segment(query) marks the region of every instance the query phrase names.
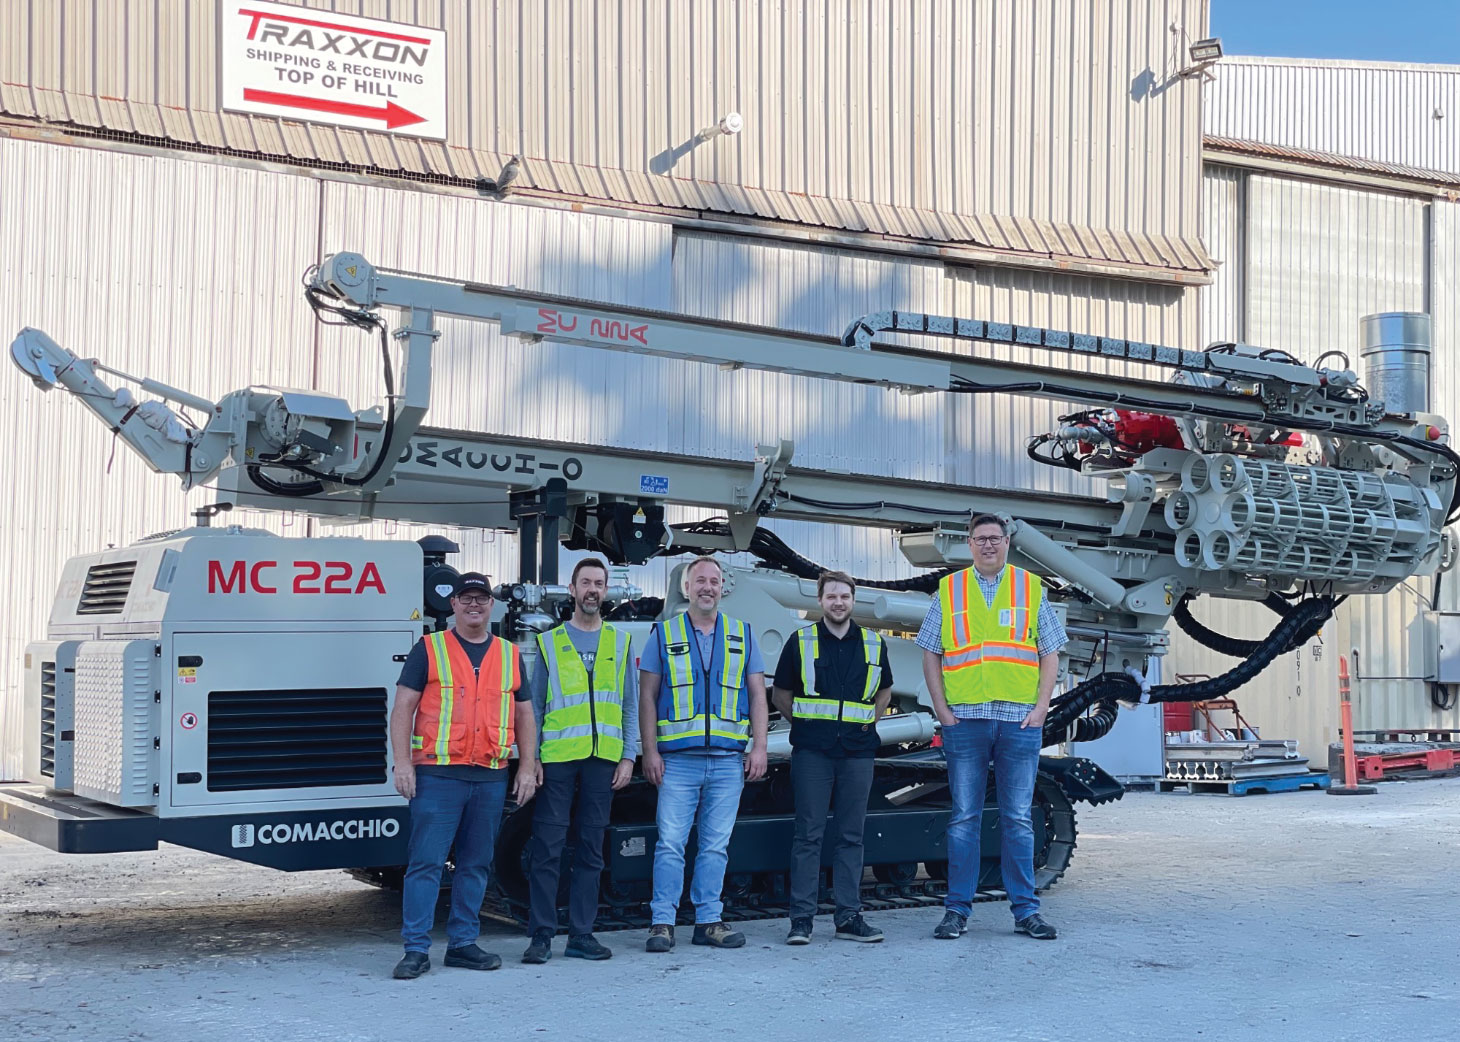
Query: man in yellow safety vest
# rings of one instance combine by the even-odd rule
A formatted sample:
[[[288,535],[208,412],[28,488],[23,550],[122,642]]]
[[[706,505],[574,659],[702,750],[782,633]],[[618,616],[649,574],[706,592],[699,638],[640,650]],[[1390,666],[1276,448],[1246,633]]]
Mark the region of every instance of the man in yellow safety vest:
[[[1058,652],[1068,640],[1058,616],[1044,596],[1039,576],[1007,564],[1010,540],[1004,519],[983,513],[971,520],[969,540],[974,566],[944,577],[919,631],[917,643],[924,651],[924,675],[940,724],[953,804],[947,831],[949,865],[945,915],[933,933],[939,939],[955,939],[964,932],[981,868],[980,843],[987,776],[992,762],[999,811],[1002,877],[1018,931],[1036,939],[1056,939],[1056,929],[1042,918],[1034,887],[1032,805],[1044,724],[1058,673]]]
[[[533,818],[533,834],[528,846],[530,905],[529,930],[531,941],[521,960],[531,964],[545,963],[551,956],[551,943],[558,926],[558,896],[561,859],[571,826],[575,845],[569,896],[569,933],[564,955],[596,961],[611,958],[612,951],[592,935],[598,908],[604,837],[614,792],[629,784],[638,745],[638,692],[628,686],[632,665],[629,633],[604,622],[601,613],[609,581],[607,565],[599,558],[587,558],[575,565],[569,585],[574,607],[570,621],[536,637],[539,657],[530,675],[529,688],[539,728],[542,781]]]

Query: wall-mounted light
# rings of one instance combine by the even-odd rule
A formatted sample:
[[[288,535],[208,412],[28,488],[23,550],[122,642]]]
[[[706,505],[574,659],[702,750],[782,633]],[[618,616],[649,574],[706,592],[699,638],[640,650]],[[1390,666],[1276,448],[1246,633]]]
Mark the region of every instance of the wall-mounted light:
[[[1220,38],[1213,37],[1196,41],[1190,45],[1189,52],[1191,59],[1194,63],[1213,62],[1219,59],[1224,55]]]
[[[1191,64],[1180,71],[1179,76],[1186,78],[1204,73],[1224,55],[1220,38],[1210,37],[1189,43],[1188,52]]]
[[[743,129],[744,121],[740,113],[731,110],[715,124],[701,130],[695,137],[700,141],[706,141],[716,136],[723,135],[731,136],[739,133]]]

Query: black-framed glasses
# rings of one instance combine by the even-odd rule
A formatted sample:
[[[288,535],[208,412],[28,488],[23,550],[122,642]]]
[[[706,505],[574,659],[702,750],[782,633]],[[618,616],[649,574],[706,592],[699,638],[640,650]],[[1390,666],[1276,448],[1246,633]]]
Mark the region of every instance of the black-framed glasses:
[[[996,537],[991,536],[977,537],[971,537],[970,541],[976,545],[985,546],[994,546],[1000,544],[1005,540],[1006,536],[1001,535]]]

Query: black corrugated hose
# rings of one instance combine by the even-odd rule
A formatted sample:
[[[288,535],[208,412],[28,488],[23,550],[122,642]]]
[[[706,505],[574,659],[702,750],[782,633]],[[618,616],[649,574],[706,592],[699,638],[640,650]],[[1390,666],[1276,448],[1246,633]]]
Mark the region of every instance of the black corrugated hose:
[[[1221,654],[1241,658],[1254,654],[1261,648],[1263,641],[1231,637],[1208,628],[1191,614],[1190,606],[1193,596],[1188,594],[1177,605],[1171,616],[1181,630],[1202,645]],[[1261,603],[1277,614],[1285,617],[1295,607],[1275,594],[1269,594]],[[1293,650],[1297,645],[1283,650]]]
[[[1278,656],[1310,639],[1333,614],[1340,599],[1321,595],[1289,606],[1285,616],[1267,637],[1258,642],[1255,650],[1233,669],[1216,677],[1193,684],[1157,685],[1150,689],[1148,701],[1156,703],[1172,701],[1196,701],[1222,697],[1253,679]],[[1130,675],[1107,672],[1086,681],[1055,699],[1044,727],[1044,742],[1051,745],[1070,737],[1084,742],[1091,739],[1079,736],[1079,725],[1086,710],[1093,705],[1102,704],[1093,720],[1104,716],[1103,703],[1113,699],[1137,702],[1141,696],[1139,684]]]

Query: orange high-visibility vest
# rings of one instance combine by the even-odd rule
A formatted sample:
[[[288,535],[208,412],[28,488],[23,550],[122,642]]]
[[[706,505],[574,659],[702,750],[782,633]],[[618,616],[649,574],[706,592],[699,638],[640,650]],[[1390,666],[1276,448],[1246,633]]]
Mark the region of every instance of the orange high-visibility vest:
[[[511,642],[492,636],[478,675],[455,631],[439,631],[423,638],[428,660],[428,679],[415,715],[412,738],[412,763],[417,764],[455,765],[470,764],[497,768],[505,765],[514,739],[513,696],[520,684],[521,671],[518,650]]]

